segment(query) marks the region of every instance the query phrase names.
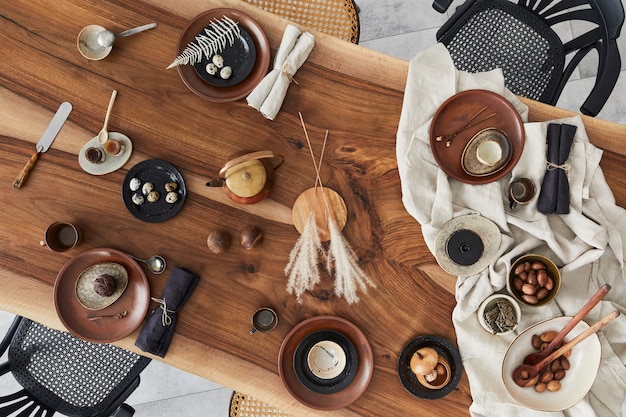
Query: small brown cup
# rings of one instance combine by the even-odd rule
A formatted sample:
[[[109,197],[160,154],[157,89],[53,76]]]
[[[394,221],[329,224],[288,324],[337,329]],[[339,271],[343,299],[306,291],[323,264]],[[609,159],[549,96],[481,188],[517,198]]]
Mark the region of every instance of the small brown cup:
[[[104,150],[102,148],[94,147],[89,147],[85,152],[85,156],[88,161],[92,163],[97,164],[104,162],[105,158],[106,158]]]
[[[510,208],[513,209],[519,204],[527,204],[534,198],[536,190],[533,181],[527,178],[517,178],[510,183],[509,188],[509,198]]]
[[[70,223],[62,222],[55,222],[46,229],[44,236],[44,240],[40,241],[40,246],[46,246],[52,250],[58,252],[63,252],[75,247],[80,243],[81,238],[81,234],[80,230],[77,226]]]
[[[252,324],[253,326],[249,333],[252,336],[256,331],[263,332],[267,332],[273,330],[277,326],[278,322],[278,317],[275,311],[270,308],[265,307],[257,310],[254,314],[252,318]]]
[[[105,142],[104,147],[105,151],[110,155],[116,156],[117,155],[121,154],[124,150],[124,146],[121,140],[113,139],[109,139]]]

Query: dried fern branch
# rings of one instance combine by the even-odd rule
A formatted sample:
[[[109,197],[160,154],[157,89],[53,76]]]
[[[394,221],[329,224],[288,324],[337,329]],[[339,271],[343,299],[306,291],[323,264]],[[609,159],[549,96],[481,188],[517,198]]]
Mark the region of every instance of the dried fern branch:
[[[285,269],[285,274],[289,276],[287,287],[288,293],[295,294],[299,303],[302,294],[306,291],[311,289],[320,281],[320,277],[318,267],[318,261],[319,255],[322,250],[321,242],[319,236],[319,230],[312,211],[311,214],[300,237],[291,252],[289,262]]]
[[[351,248],[339,230],[333,218],[329,216],[329,225],[330,239],[329,250],[327,254],[327,267],[330,272],[334,265],[335,285],[335,291],[336,295],[345,297],[346,301],[350,304],[357,303],[359,299],[356,292],[357,288],[364,292],[367,292],[367,286],[376,287],[374,283],[365,274],[358,265],[356,256]]]
[[[208,27],[204,29],[204,34],[201,33],[195,36],[195,42],[190,42],[183,52],[166,68],[169,69],[179,65],[194,64],[202,60],[203,55],[208,58],[217,53],[219,53],[227,46],[232,46],[239,37],[241,32],[238,23],[226,16],[219,20],[215,19]]]

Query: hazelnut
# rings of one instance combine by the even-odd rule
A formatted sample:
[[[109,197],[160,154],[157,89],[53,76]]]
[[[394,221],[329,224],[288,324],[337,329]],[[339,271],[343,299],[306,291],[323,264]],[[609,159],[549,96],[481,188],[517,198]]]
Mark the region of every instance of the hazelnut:
[[[258,246],[263,240],[263,233],[260,229],[255,226],[247,226],[241,231],[240,240],[241,245],[246,249],[252,249]]]
[[[225,231],[221,230],[216,230],[209,233],[207,240],[207,245],[212,252],[216,254],[220,254],[229,249],[231,244],[231,237],[229,233]]]

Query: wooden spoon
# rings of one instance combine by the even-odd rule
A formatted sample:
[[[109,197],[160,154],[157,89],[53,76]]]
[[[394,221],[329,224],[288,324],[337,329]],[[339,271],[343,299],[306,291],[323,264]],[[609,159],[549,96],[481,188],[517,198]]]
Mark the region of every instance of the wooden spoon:
[[[580,310],[564,327],[549,344],[548,346],[539,352],[528,354],[524,359],[523,363],[527,365],[533,365],[538,363],[547,356],[557,347],[558,347],[566,336],[599,302],[609,291],[612,287],[608,284],[604,284],[588,301]]]
[[[113,90],[108,106],[105,116],[104,124],[102,128],[98,134],[98,140],[100,144],[104,144],[108,140],[109,136],[108,129],[107,131],[109,119],[114,102],[117,94],[117,90]]]
[[[522,364],[515,368],[512,374],[513,381],[520,387],[528,387],[535,384],[540,370],[544,369],[547,365],[567,351],[571,349],[576,345],[605,326],[620,315],[619,311],[615,310],[590,327],[562,346],[557,350],[553,352],[535,365],[530,365]]]

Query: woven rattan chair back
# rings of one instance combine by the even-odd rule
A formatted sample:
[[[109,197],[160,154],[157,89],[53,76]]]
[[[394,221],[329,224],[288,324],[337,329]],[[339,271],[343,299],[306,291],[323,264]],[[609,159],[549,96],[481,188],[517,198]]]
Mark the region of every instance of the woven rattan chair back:
[[[290,21],[353,43],[357,44],[359,40],[359,33],[360,29],[358,15],[358,10],[353,0],[244,0],[262,9],[280,16]]]
[[[290,415],[270,405],[257,400],[242,393],[235,391],[232,396],[231,401],[229,417],[290,417]]]
[[[15,332],[10,341],[8,360],[0,369],[0,375],[9,371],[24,389],[12,395],[0,398],[0,415],[5,416],[17,410],[39,409],[39,415],[51,415],[55,412],[71,416],[109,416],[118,408],[139,383],[139,374],[149,363],[150,359],[108,344],[94,344],[79,339],[68,333],[50,329],[40,324],[27,319],[18,317],[12,328]]]
[[[457,67],[461,70],[476,72],[502,68],[507,86],[518,95],[555,105],[566,83],[583,58],[592,50],[597,51],[598,69],[595,86],[581,107],[582,113],[594,116],[599,112],[613,90],[621,68],[621,61],[616,41],[624,21],[624,10],[620,0],[467,0],[437,33],[437,40],[446,45]],[[574,21],[583,22],[588,31],[568,40],[562,40],[557,33],[564,33],[562,28]],[[440,10],[442,1],[436,0],[432,7]]]

